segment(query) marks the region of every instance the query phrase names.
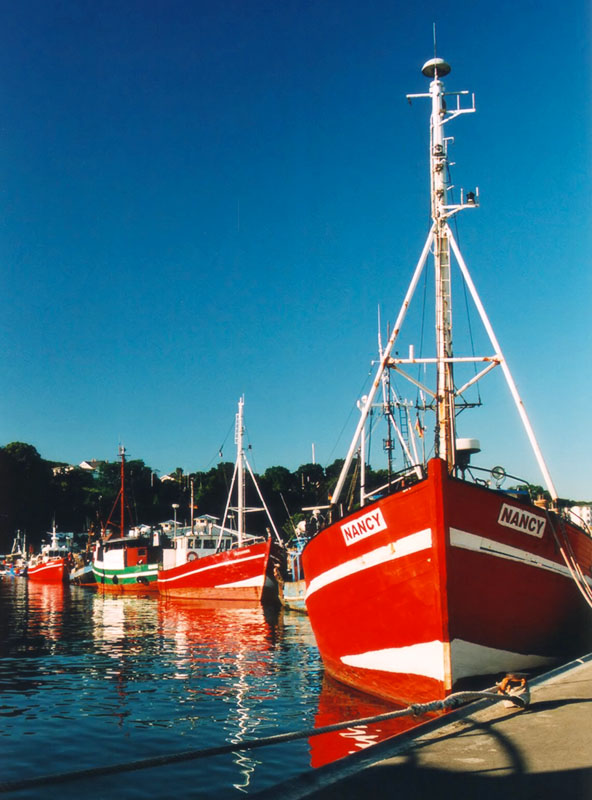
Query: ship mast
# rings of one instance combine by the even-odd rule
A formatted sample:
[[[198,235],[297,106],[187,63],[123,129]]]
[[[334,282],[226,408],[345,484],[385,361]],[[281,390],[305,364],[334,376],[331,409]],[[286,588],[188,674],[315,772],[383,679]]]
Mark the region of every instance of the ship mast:
[[[243,415],[244,397],[239,398],[238,410],[235,420],[235,441],[237,449],[237,517],[238,543],[241,547],[245,530],[244,520],[245,508],[244,498],[245,488],[244,462],[243,439],[244,432]]]
[[[439,79],[450,72],[450,66],[442,59],[435,58],[425,64],[422,70],[423,74],[433,79],[430,85],[432,108],[430,127],[431,214],[434,227],[433,249],[436,298],[436,352],[437,356],[436,427],[437,432],[435,454],[446,461],[450,473],[455,463],[455,426],[452,336],[452,307],[450,269],[450,247],[447,222],[448,214],[447,154],[443,128],[446,107],[443,82]]]
[[[119,445],[119,454],[121,459],[120,474],[121,479],[120,488],[120,535],[122,538],[125,534],[125,453],[126,451],[124,445]]]
[[[117,525],[112,519],[118,503],[120,504],[120,537],[125,537],[125,510],[126,506],[125,491],[125,458],[126,450],[124,446],[120,444],[118,452],[120,459],[120,487],[112,508],[103,529],[103,537],[107,529],[110,524]]]
[[[238,407],[238,411],[235,418],[235,439],[237,455],[230,487],[220,529],[219,547],[222,537],[230,510],[237,513],[237,536],[238,546],[242,546],[243,541],[246,537],[246,528],[245,521],[247,513],[252,512],[265,511],[273,532],[278,542],[282,542],[281,538],[266,504],[250,464],[244,451],[244,423],[243,419],[244,403],[244,396],[240,396]],[[247,471],[251,479],[261,502],[261,507],[245,507],[245,491]],[[231,504],[235,482],[237,486],[237,505],[231,508]]]

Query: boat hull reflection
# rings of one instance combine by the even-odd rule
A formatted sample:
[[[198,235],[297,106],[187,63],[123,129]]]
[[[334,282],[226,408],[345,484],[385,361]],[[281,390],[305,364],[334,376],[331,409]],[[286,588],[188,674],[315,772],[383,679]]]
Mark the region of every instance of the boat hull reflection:
[[[348,726],[342,730],[310,737],[309,742],[312,768],[317,768],[328,764],[407,731],[430,719],[441,715],[441,712],[416,718],[411,715],[374,723]],[[348,689],[326,674],[323,680],[315,722],[315,729],[350,720],[362,719],[392,712],[402,707],[352,689]]]

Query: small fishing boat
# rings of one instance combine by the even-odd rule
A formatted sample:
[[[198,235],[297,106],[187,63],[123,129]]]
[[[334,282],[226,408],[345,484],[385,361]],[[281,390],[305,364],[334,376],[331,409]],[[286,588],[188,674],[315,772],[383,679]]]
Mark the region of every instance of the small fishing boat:
[[[104,528],[102,537],[95,545],[92,558],[92,568],[98,591],[115,594],[157,592],[156,580],[161,551],[161,536],[159,532],[136,535],[126,535],[125,518],[126,506],[125,483],[125,448],[121,445],[119,449],[120,461],[120,488],[110,515]],[[115,537],[109,529],[118,526],[112,517],[119,505],[120,513],[119,527],[120,535]]]
[[[458,213],[478,208],[478,192],[461,193],[455,201],[449,182],[449,121],[476,109],[460,100],[467,92],[445,92],[443,80],[451,68],[442,58],[432,58],[421,70],[430,80],[429,92],[407,96],[431,101],[430,147],[431,227],[403,303],[380,358],[370,390],[361,403],[361,415],[327,511],[328,523],[304,548],[303,559],[309,617],[327,673],[343,683],[379,698],[409,702],[446,697],[463,679],[551,665],[589,646],[592,598],[592,539],[589,531],[571,522],[563,509],[508,366],[449,224]],[[503,483],[511,480],[502,467],[475,467],[470,461],[480,450],[479,440],[459,437],[459,413],[481,403],[472,399],[472,387],[499,365],[538,463],[548,494],[540,499]],[[416,425],[423,446],[406,454],[421,453],[380,487],[362,487],[359,504],[352,506],[340,499],[357,455],[365,465],[366,425],[376,396],[387,374],[417,386]],[[400,332],[430,252],[433,258],[435,331],[434,353],[401,355]],[[459,278],[452,274],[453,256],[492,347],[482,355],[457,355],[452,348],[452,290]],[[427,430],[435,430],[433,445],[427,443]]]
[[[27,575],[30,580],[45,583],[61,584],[68,582],[69,571],[72,563],[71,545],[73,534],[69,533],[57,533],[55,523],[50,536],[50,541],[42,545],[39,553],[31,557],[27,565]]]
[[[27,573],[26,536],[17,530],[10,553],[0,557],[0,576],[17,577],[25,577]]]
[[[74,585],[83,586],[96,586],[96,580],[91,560],[87,562],[80,554],[74,554],[74,560],[69,573],[69,582]]]
[[[286,546],[285,553],[284,569],[278,577],[279,598],[281,605],[288,609],[306,614],[305,594],[306,586],[302,562],[302,552],[310,533],[310,525],[307,525],[306,520],[301,520],[294,528],[292,537]]]
[[[214,524],[212,519],[202,518],[197,525],[179,530],[173,538],[173,547],[163,549],[157,582],[159,591],[163,596],[196,600],[263,601],[277,599],[277,574],[281,557],[280,538],[245,454],[243,443],[244,430],[243,417],[244,398],[240,398],[235,423],[236,460],[231,484],[221,525]],[[245,517],[248,512],[266,512],[270,527],[265,534],[246,534]],[[245,482],[248,471],[262,506],[257,508],[245,506]],[[236,517],[236,528],[231,528],[227,523],[231,511]],[[235,486],[237,491],[236,505],[231,507]],[[271,530],[277,542],[273,542]]]
[[[92,545],[94,533],[92,526],[86,535],[86,545],[84,549],[78,549],[73,552],[73,562],[70,569],[69,578],[70,584],[87,587],[96,586],[96,580],[93,569],[92,563],[93,547]]]

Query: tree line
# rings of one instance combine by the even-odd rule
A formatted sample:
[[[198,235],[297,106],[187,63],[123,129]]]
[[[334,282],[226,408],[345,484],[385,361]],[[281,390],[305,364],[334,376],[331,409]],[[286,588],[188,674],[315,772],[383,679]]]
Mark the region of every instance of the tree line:
[[[110,518],[119,521],[119,511],[114,510],[120,488],[120,461],[98,462],[94,470],[43,459],[34,446],[19,441],[0,447],[0,553],[9,553],[16,531],[26,534],[27,544],[36,550],[54,524],[57,530],[78,533],[91,532],[98,537]],[[161,479],[152,468],[139,459],[129,459],[125,464],[126,525],[155,525],[176,516],[179,524],[190,523],[192,496],[195,517],[205,513],[222,519],[232,479],[234,462],[222,462],[205,472],[185,473],[180,467],[166,479]],[[283,466],[272,466],[256,477],[264,499],[276,526],[285,540],[289,539],[297,522],[305,516],[301,509],[327,505],[344,461],[338,460],[326,468],[318,464],[302,464],[293,473]],[[247,517],[248,532],[262,532],[267,525],[263,513]],[[245,502],[248,507],[261,508],[261,502],[250,480],[247,480]],[[368,479],[377,483],[384,480],[383,471],[369,472]]]
[[[0,447],[0,554],[9,553],[17,530],[26,535],[28,546],[36,550],[55,523],[56,530],[99,537],[110,519],[114,523],[110,528],[119,532],[120,511],[115,508],[121,484],[120,461],[98,462],[93,470],[43,459],[34,446],[19,441]],[[206,514],[219,518],[223,516],[235,466],[233,462],[222,462],[205,472],[186,473],[180,468],[162,479],[142,459],[129,459],[124,465],[126,507],[125,526],[131,527],[143,524],[154,526],[176,516],[179,525],[190,523],[192,499],[195,517]],[[303,509],[328,506],[344,462],[342,458],[323,468],[320,464],[305,463],[292,472],[282,466],[272,466],[255,477],[276,527],[286,542],[292,537],[297,523],[306,516]],[[365,484],[368,491],[384,485],[388,482],[388,470],[374,470],[366,464]],[[353,488],[360,465],[354,458],[349,475],[349,489],[340,500],[350,510],[358,503]],[[247,531],[253,533],[263,533],[269,524],[263,511],[247,516]],[[245,505],[250,508],[261,508],[261,502],[251,480],[246,481]],[[533,498],[549,495],[541,486],[521,485]],[[563,501],[563,505],[573,505],[575,501]]]

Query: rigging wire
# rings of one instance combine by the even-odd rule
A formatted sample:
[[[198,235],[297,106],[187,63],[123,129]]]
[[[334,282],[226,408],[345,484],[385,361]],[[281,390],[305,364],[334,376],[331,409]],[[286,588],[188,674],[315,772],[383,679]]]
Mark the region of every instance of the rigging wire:
[[[471,351],[471,355],[475,358],[475,350],[469,303],[468,298],[466,282],[461,279],[463,289],[465,308]],[[450,193],[453,204],[456,204],[454,193],[454,188],[452,185],[452,177],[449,163],[446,165],[448,184],[451,185]],[[456,239],[458,243],[460,240],[458,224],[458,216],[455,214],[452,221],[454,226]],[[475,384],[479,404],[481,404],[481,397],[480,393],[479,382]],[[477,375],[477,363],[474,361],[473,366],[474,374]]]
[[[471,350],[471,355],[475,358],[475,351],[474,340],[468,296],[466,282],[462,280],[462,284],[464,297],[465,307]],[[453,220],[453,221],[457,243],[460,243],[460,237],[458,225],[458,218],[456,215]],[[480,393],[480,382],[478,381],[475,385],[479,405],[482,401]],[[474,361],[473,366],[474,374],[477,375],[477,363]],[[448,171],[449,178],[450,180],[450,171]]]
[[[335,452],[346,428],[349,424],[355,407],[355,403],[350,409],[345,421],[334,445],[327,458],[327,463],[330,463],[331,458]],[[361,397],[363,393],[369,377],[371,377],[373,373],[372,367],[371,365],[358,391],[357,398]]]

